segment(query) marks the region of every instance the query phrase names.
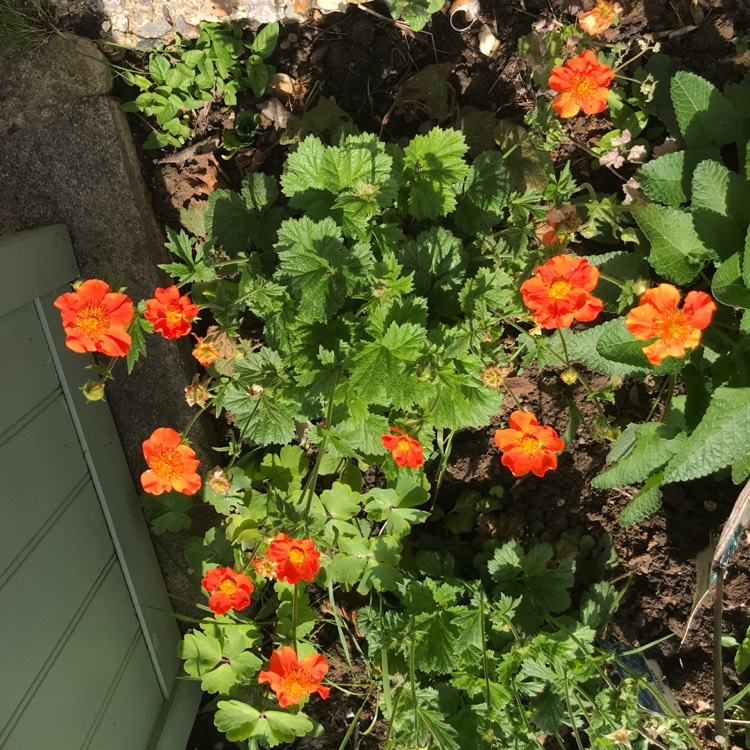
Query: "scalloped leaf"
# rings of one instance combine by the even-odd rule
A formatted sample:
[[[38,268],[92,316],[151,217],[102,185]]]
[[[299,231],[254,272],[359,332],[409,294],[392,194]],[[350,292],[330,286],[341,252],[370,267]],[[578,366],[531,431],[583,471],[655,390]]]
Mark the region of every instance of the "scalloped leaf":
[[[720,387],[715,390],[705,416],[666,467],[664,475],[664,482],[685,481],[709,475],[714,472],[732,465],[739,457],[750,455],[750,388],[734,388]]]

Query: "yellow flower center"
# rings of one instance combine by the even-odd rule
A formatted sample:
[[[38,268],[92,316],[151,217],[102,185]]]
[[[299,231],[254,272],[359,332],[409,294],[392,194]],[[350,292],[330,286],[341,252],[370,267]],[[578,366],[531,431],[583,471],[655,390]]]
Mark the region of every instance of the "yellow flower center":
[[[403,451],[410,451],[410,444],[407,438],[403,437],[399,439],[398,446],[398,450]]]
[[[555,299],[562,299],[566,297],[572,289],[572,285],[564,279],[560,278],[551,284],[549,288],[549,296]]]
[[[173,323],[177,323],[181,321],[185,318],[182,307],[179,304],[173,303],[168,305],[165,315],[168,322]]]
[[[299,668],[283,675],[281,679],[281,689],[297,700],[302,697],[309,694],[313,683],[312,677],[307,670]]]
[[[675,309],[664,314],[660,319],[656,321],[656,328],[660,339],[666,343],[681,342],[687,339],[691,331],[692,326],[688,317],[680,310]]]
[[[172,483],[183,475],[183,459],[176,450],[172,448],[162,447],[157,450],[149,462],[149,467],[154,474],[162,481]]]
[[[102,306],[92,303],[88,303],[77,313],[76,320],[76,327],[86,336],[92,339],[97,339],[109,328],[110,322],[110,316],[108,311]]]
[[[295,547],[289,551],[288,559],[295,565],[299,565],[303,563],[305,559],[305,552],[301,548]]]
[[[529,434],[525,434],[520,441],[520,447],[522,451],[530,455],[532,455],[539,451],[541,447],[539,440],[535,437]]]
[[[221,582],[220,587],[221,591],[228,595],[232,594],[236,591],[237,587],[236,582],[232,579],[226,579]]]
[[[572,98],[579,103],[590,100],[599,87],[591,74],[577,74],[573,79],[570,91]]]

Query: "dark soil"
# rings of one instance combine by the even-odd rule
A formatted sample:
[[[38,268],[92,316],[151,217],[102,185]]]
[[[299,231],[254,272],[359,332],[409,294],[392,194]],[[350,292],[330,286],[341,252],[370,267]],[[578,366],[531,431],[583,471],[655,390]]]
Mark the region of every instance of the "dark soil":
[[[674,636],[648,652],[659,663],[686,715],[709,711],[713,701],[710,608],[699,614],[684,647],[679,647],[691,608],[696,579],[695,558],[727,518],[739,490],[728,482],[700,481],[668,487],[661,512],[632,529],[621,529],[617,518],[635,489],[593,490],[589,481],[602,470],[608,446],[592,434],[593,409],[582,386],[565,386],[553,368],[539,375],[525,373],[510,382],[523,404],[533,410],[540,421],[563,431],[568,422],[566,397],[572,396],[584,414],[584,422],[572,449],[563,453],[553,479],[528,476],[516,481],[502,465],[492,439],[494,427],[458,434],[439,501],[448,507],[457,493],[469,487],[485,490],[500,484],[506,489],[501,512],[480,518],[475,540],[537,537],[560,547],[582,532],[597,539],[603,552],[610,538],[618,560],[604,575],[627,591],[608,636],[637,647],[670,635]],[[450,124],[460,106],[471,105],[519,122],[538,95],[528,64],[516,55],[516,41],[541,19],[571,18],[582,9],[580,0],[483,1],[482,15],[466,34],[451,29],[447,13],[436,14],[425,32],[416,34],[354,6],[345,14],[318,16],[307,26],[285,25],[274,63],[300,85],[300,95],[283,103],[297,115],[309,109],[323,97],[333,99],[361,128],[393,141],[412,136],[426,123]],[[718,84],[740,79],[748,69],[750,54],[736,55],[731,40],[750,31],[750,13],[744,0],[720,0],[712,6],[703,0],[647,0],[625,4],[627,8],[616,38],[635,41],[647,32],[655,35],[667,53],[680,58],[683,65]],[[269,126],[252,149],[230,164],[216,155],[213,139],[223,116],[214,112],[198,129],[205,153],[144,154],[144,168],[153,190],[157,216],[166,223],[177,223],[180,210],[202,199],[217,187],[236,185],[243,172],[279,169],[284,157],[277,131]],[[750,549],[743,543],[731,566],[725,590],[724,631],[741,640],[750,623],[747,601],[750,590]],[[432,63],[444,63],[454,95],[446,117],[431,117],[423,105],[398,95],[409,78]],[[328,702],[311,701],[308,710],[327,727],[324,739],[299,742],[299,748],[338,748],[362,700],[334,690]],[[609,411],[621,427],[634,419],[643,419],[651,404],[649,386],[624,384]],[[188,750],[207,750],[232,746],[213,730],[210,720],[199,716]],[[372,722],[373,706],[368,704],[347,747],[371,750],[382,747],[378,730],[365,737],[358,735]],[[478,51],[477,29],[486,22],[501,42],[500,52],[490,60]],[[594,143],[607,120],[579,118],[575,140],[584,145]],[[590,160],[584,151],[576,148],[560,156],[585,171]],[[735,693],[739,683],[733,669],[727,667],[723,678],[727,696]],[[714,748],[710,726],[695,728],[706,748]],[[513,407],[509,402],[495,422],[503,422]],[[376,3],[370,7],[385,17],[388,12]],[[133,120],[137,138],[143,125]],[[745,746],[737,734],[734,746]]]

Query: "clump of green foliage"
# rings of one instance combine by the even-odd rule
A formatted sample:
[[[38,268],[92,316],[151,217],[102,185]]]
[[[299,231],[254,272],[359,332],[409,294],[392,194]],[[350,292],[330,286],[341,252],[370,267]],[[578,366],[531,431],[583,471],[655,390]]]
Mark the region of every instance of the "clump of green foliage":
[[[195,136],[192,127],[193,113],[214,102],[221,101],[226,107],[236,107],[240,93],[251,91],[256,98],[262,97],[275,69],[265,62],[275,50],[278,38],[278,23],[267,24],[252,41],[245,40],[245,32],[236,24],[202,23],[200,36],[195,40],[179,38],[171,45],[158,48],[149,55],[148,71],[141,72],[121,69],[117,71],[125,82],[142,90],[135,100],[121,105],[125,111],[142,113],[154,121],[153,129],[144,144],[144,148],[182,147]],[[243,130],[247,130],[248,124],[243,122]]]

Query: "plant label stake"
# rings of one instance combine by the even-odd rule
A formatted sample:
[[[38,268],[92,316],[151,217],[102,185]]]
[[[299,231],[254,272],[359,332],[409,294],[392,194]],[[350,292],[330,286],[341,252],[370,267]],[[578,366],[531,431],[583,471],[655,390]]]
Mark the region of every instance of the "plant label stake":
[[[685,642],[693,620],[697,612],[715,586],[715,594],[713,612],[714,693],[715,741],[722,746],[726,740],[725,733],[721,643],[723,584],[729,562],[737,550],[743,532],[750,522],[750,480],[741,491],[727,521],[714,551],[709,575],[703,584],[701,581],[701,560],[697,558],[698,576],[698,588],[696,595],[698,599],[689,618],[681,644]]]

